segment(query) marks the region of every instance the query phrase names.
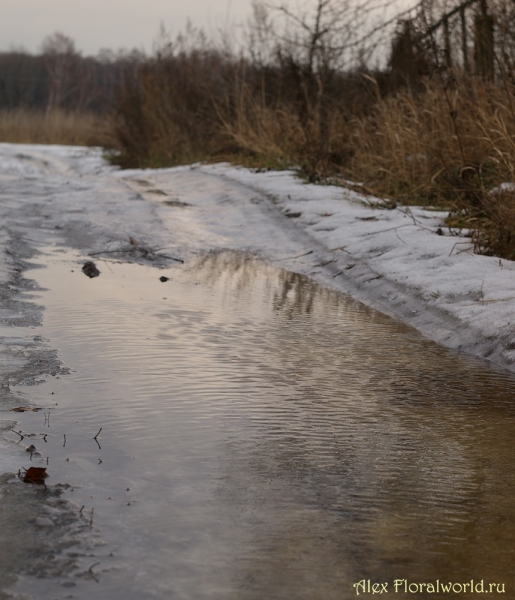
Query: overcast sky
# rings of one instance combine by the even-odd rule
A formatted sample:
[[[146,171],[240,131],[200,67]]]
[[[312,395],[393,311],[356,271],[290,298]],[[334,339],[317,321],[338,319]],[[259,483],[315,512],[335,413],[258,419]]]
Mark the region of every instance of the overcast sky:
[[[38,52],[42,41],[47,35],[59,31],[71,37],[83,54],[95,54],[102,48],[142,48],[149,51],[162,21],[167,29],[177,32],[183,29],[188,17],[195,24],[213,30],[222,27],[228,23],[233,25],[243,21],[250,12],[250,0],[0,0],[0,50],[8,50],[12,47],[22,47],[31,52]]]

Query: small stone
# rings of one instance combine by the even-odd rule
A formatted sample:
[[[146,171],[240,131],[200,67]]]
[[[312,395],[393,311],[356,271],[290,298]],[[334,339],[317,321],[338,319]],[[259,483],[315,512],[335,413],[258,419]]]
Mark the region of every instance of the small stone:
[[[166,282],[169,281],[169,278],[164,276],[162,276],[158,279],[162,282]]]
[[[96,277],[100,275],[100,271],[97,268],[94,262],[90,261],[88,261],[83,265],[82,270],[88,277],[92,278]]]

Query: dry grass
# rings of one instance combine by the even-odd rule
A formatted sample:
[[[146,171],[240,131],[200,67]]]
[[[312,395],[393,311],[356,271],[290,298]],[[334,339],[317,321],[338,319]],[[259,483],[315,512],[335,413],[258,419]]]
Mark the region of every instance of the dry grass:
[[[164,166],[182,164],[195,161],[228,160],[249,166],[279,168],[298,165],[305,176],[312,180],[325,176],[341,162],[341,156],[347,152],[348,130],[342,107],[346,100],[336,101],[340,90],[332,89],[322,99],[314,82],[308,82],[314,90],[306,90],[306,76],[296,77],[289,67],[264,69],[213,51],[192,53],[152,60],[126,84],[117,112],[115,132],[121,149],[120,164],[124,166]]]
[[[363,182],[367,190],[375,194],[410,203],[437,205],[451,209],[450,223],[473,229],[477,251],[515,258],[515,191],[504,190],[500,193],[496,188],[503,183],[515,181],[515,115],[512,103],[512,91],[506,83],[494,84],[479,79],[461,77],[450,84],[437,80],[427,81],[423,91],[416,94],[406,88],[393,96],[380,101],[368,117],[354,120],[353,148],[355,154],[346,169],[347,175],[357,181]]]
[[[239,161],[252,166],[283,168],[290,166],[298,167],[303,175],[312,181],[327,176],[339,166],[343,154],[348,154],[349,128],[342,109],[335,101],[328,100],[323,112],[316,103],[301,106],[291,99],[280,98],[270,102],[263,93],[258,93],[239,81],[228,102],[218,108],[218,116],[223,134],[232,141],[232,146],[239,149]]]
[[[57,109],[50,112],[46,112],[24,109],[14,109],[12,110],[0,110],[0,142],[97,146],[113,147],[114,139],[111,133],[111,125],[109,119],[105,117],[101,117],[85,112],[69,112]]]
[[[372,75],[332,74],[322,86],[316,77],[289,63],[265,69],[212,51],[192,51],[149,61],[127,84],[117,113],[116,132],[122,166],[165,166],[203,160],[228,160],[249,166],[269,168],[299,167],[301,173],[311,181],[323,180],[334,175],[362,183],[365,191],[393,201],[445,207],[451,211],[450,223],[472,230],[477,251],[515,259],[515,192],[504,188],[501,193],[494,191],[501,183],[515,182],[515,116],[512,84],[506,81],[491,82],[457,73],[448,73],[428,79],[414,91],[408,87],[393,89],[387,85],[374,85]]]
[[[515,116],[510,105],[510,98],[502,87],[476,79],[462,79],[451,87],[444,87],[440,81],[428,81],[423,91],[415,94],[408,89],[401,90],[393,96],[380,101],[368,117],[355,121],[353,143],[354,155],[349,168],[357,178],[364,181],[377,193],[419,202],[426,199],[432,202],[449,201],[455,196],[463,198],[513,178],[515,151]]]
[[[182,164],[206,159],[221,152],[229,144],[217,118],[215,106],[222,98],[224,91],[224,70],[230,66],[219,59],[218,54],[206,52],[193,52],[190,56],[171,57],[151,62],[138,72],[132,80],[128,80],[118,107],[115,124],[115,132],[121,150],[120,163],[124,166],[164,166]]]

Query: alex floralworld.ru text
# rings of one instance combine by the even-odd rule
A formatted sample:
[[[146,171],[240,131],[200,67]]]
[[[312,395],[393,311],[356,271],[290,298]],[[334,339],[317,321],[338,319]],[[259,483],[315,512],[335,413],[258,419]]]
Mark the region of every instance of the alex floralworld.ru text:
[[[379,583],[365,579],[353,584],[356,595],[367,594],[404,593],[419,594],[426,593],[452,593],[456,594],[463,593],[505,593],[505,583],[485,583],[483,579],[478,581],[472,580],[465,583],[441,582],[438,580],[428,583],[420,583],[410,582],[406,579],[396,579],[390,584],[389,582]]]

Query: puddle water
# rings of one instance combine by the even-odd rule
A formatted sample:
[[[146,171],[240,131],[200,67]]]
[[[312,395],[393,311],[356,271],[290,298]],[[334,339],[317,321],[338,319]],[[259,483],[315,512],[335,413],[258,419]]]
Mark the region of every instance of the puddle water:
[[[51,251],[46,260],[48,267],[28,273],[43,286],[44,325],[34,330],[49,339],[73,373],[21,391],[49,411],[19,414],[21,430],[48,432],[47,443],[37,442],[42,455],[24,467],[48,461],[49,483],[68,482],[74,487],[67,497],[75,500],[106,542],[105,551],[90,557],[96,579],[78,582],[74,588],[61,588],[58,579],[36,582],[43,598],[161,599],[343,599],[356,597],[356,581],[388,582],[392,594],[394,579],[407,579],[408,583],[464,582],[504,583],[507,595],[514,589],[515,517],[515,377],[486,363],[440,348],[408,328],[336,292],[326,290],[307,279],[236,254],[213,254],[165,273],[171,281],[159,282],[160,271],[135,265],[100,263],[101,277],[87,279],[72,255]],[[35,583],[26,577],[18,588],[29,592]]]

